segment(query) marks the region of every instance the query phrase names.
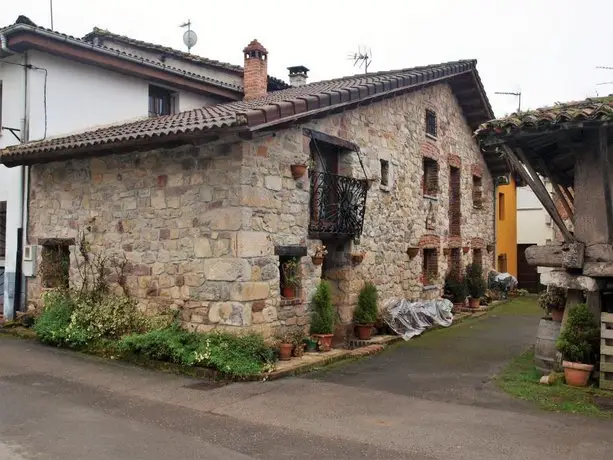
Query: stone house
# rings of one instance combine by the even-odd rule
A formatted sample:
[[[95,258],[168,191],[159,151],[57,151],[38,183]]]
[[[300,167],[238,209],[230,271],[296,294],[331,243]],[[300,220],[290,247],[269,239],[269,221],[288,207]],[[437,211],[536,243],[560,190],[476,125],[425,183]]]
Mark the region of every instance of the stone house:
[[[483,156],[472,136],[476,126],[494,117],[476,69],[476,61],[460,61],[424,67],[362,75],[303,85],[304,77],[292,88],[266,94],[268,52],[255,40],[245,48],[245,100],[8,148],[0,153],[0,162],[8,166],[31,165],[28,239],[38,248],[39,263],[47,246],[73,244],[79,227],[92,220],[93,248],[118,253],[127,259],[126,283],[145,309],[168,305],[181,310],[181,317],[188,328],[202,332],[217,327],[237,330],[254,329],[268,335],[279,325],[307,325],[311,294],[322,278],[330,281],[340,318],[339,335],[345,335],[360,288],[366,280],[377,284],[382,304],[394,297],[429,298],[440,296],[445,273],[453,266],[461,267],[475,259],[487,269],[492,268],[494,236],[494,176],[505,172],[506,166],[496,155]],[[281,297],[284,276],[279,267],[291,256],[299,260],[300,287],[295,299]],[[37,300],[42,281],[39,276],[28,279],[29,300]],[[322,266],[314,264],[310,256],[320,243],[329,249]],[[309,173],[294,178],[291,165],[309,165]]]

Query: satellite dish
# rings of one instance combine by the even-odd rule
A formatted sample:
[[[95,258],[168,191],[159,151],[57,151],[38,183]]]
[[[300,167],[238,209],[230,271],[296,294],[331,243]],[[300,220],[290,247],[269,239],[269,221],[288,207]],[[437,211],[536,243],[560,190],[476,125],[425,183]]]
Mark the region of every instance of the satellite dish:
[[[188,52],[197,42],[197,34],[192,30],[188,30],[184,32],[183,39],[184,43],[188,48]]]

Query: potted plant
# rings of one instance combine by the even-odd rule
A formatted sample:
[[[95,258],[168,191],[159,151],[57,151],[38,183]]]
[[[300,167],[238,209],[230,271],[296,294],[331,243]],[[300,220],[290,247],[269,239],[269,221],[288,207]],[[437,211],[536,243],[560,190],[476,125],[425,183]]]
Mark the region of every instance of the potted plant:
[[[276,337],[277,341],[277,345],[279,350],[279,359],[283,361],[291,360],[292,355],[292,351],[294,347],[293,338],[291,334],[287,332],[282,332],[284,333],[279,333]]]
[[[447,276],[445,280],[444,291],[449,297],[454,306],[454,310],[464,307],[466,299],[468,295],[468,288],[465,279],[456,271],[452,270]]]
[[[300,284],[299,267],[299,261],[295,258],[290,258],[282,263],[282,272],[283,276],[282,283],[282,296],[286,298],[295,298],[297,288]]]
[[[317,351],[318,341],[313,338],[309,337],[305,339],[306,351],[307,352],[313,352]]]
[[[563,365],[566,383],[571,386],[586,387],[599,351],[599,328],[593,314],[585,304],[578,304],[569,309],[567,321],[556,342],[557,349],[561,352],[563,359]]]
[[[307,337],[302,328],[297,328],[292,335],[293,349],[292,353],[294,357],[302,357],[304,354],[306,342]]]
[[[329,351],[331,347],[335,323],[335,317],[336,313],[331,301],[330,285],[325,281],[323,281],[318,285],[312,300],[312,313],[310,330],[312,337],[318,340],[320,351]]]
[[[564,289],[551,286],[549,286],[547,290],[543,292],[539,295],[538,304],[542,308],[550,315],[552,320],[558,322],[562,321],[566,299],[566,294]]]
[[[317,245],[314,249],[314,253],[311,257],[312,261],[314,265],[321,265],[323,262],[325,256],[328,253],[327,249],[325,245]]]
[[[470,297],[470,308],[477,309],[480,305],[480,299],[485,294],[486,288],[486,283],[482,273],[482,269],[481,265],[473,263],[468,266],[465,279]]]
[[[306,172],[308,165],[305,163],[299,163],[295,164],[292,164],[290,167],[292,176],[294,179],[298,179],[302,177]]]
[[[417,247],[410,247],[407,249],[407,253],[411,259],[412,259],[417,256],[419,252],[419,248]]]
[[[370,340],[373,327],[377,320],[377,315],[378,311],[377,304],[377,290],[375,285],[367,281],[360,292],[356,309],[354,310],[353,319],[357,331],[357,335],[360,340]]]

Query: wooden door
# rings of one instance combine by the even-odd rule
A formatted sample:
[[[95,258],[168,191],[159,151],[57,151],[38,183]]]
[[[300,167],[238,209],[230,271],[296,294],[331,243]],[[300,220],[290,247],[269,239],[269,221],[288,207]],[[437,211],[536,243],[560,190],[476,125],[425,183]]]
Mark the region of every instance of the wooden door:
[[[528,263],[525,256],[525,249],[534,244],[518,244],[517,247],[518,255],[517,253],[518,267],[518,288],[525,289],[532,293],[536,293],[540,292],[542,288],[540,282],[540,275],[537,270],[537,267],[529,264]]]

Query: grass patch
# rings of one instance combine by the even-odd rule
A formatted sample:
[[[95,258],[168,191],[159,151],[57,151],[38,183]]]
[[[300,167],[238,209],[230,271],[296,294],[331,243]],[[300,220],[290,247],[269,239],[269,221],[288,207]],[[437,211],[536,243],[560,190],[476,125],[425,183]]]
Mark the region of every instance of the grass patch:
[[[613,411],[602,410],[596,403],[595,399],[600,398],[613,402],[613,393],[593,387],[581,388],[570,387],[562,383],[563,378],[552,385],[538,384],[541,375],[534,366],[534,351],[530,350],[514,359],[509,365],[496,379],[497,386],[507,393],[520,399],[532,402],[542,409],[550,411],[563,412],[609,418],[613,418]]]
[[[495,314],[501,316],[543,316],[544,314],[543,310],[538,305],[538,297],[535,295],[528,295],[520,297],[511,298],[506,302],[495,308]]]

